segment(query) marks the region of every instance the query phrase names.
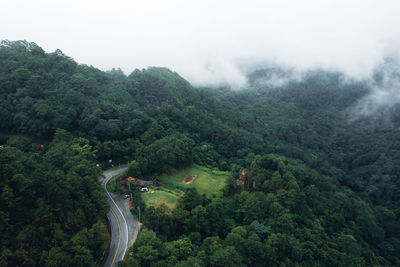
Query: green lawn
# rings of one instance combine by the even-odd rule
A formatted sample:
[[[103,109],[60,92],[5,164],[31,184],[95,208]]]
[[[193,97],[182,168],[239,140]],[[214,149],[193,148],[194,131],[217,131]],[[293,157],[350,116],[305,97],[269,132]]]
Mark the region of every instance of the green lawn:
[[[168,207],[172,209],[176,207],[178,197],[183,195],[186,188],[196,188],[200,194],[204,194],[208,197],[221,195],[226,182],[230,174],[229,172],[217,171],[193,164],[189,167],[174,171],[170,174],[164,174],[156,178],[159,182],[159,186],[152,186],[149,189],[150,192],[142,192],[141,195],[144,202],[149,206],[156,206],[164,202]],[[122,192],[125,188],[119,182],[123,175],[125,178],[126,174],[121,174],[111,179],[107,185],[107,189],[111,192],[115,192],[117,191]],[[181,182],[188,174],[197,175],[196,179],[190,184],[185,184]],[[153,189],[154,193],[150,193]]]
[[[177,196],[174,194],[164,191],[156,189],[155,188],[154,193],[147,192],[149,193],[141,193],[142,199],[146,204],[148,206],[157,206],[162,203],[165,203],[170,209],[174,209],[176,207],[177,201]]]
[[[183,169],[177,170],[170,174],[165,174],[161,175],[158,179],[162,186],[169,188],[170,187],[178,189],[191,188],[196,188],[200,194],[204,194],[208,197],[212,197],[214,195],[218,195],[222,194],[222,189],[223,189],[230,174],[229,172],[216,171],[195,164],[191,166]],[[183,184],[182,181],[189,174],[197,175],[196,179],[190,184]]]

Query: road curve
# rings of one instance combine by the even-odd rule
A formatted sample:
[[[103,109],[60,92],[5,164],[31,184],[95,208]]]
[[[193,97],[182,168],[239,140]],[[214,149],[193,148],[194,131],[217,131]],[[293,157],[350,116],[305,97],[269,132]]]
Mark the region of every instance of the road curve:
[[[127,214],[126,209],[123,204],[123,201],[119,201],[115,199],[116,197],[111,194],[107,191],[106,186],[107,182],[114,176],[119,174],[125,171],[128,168],[124,166],[102,172],[105,178],[101,183],[105,190],[110,206],[110,210],[107,215],[110,222],[111,228],[111,236],[110,248],[108,253],[107,258],[104,263],[104,267],[115,266],[117,262],[123,260],[126,251],[128,247],[129,238],[129,234],[127,221],[132,222],[133,214]],[[126,217],[130,215],[132,216],[129,220]]]

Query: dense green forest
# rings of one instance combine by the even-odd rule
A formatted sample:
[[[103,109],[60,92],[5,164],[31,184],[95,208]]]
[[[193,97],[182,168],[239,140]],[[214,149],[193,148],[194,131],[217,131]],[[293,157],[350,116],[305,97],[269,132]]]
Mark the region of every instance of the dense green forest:
[[[108,208],[108,204],[103,195],[103,190],[96,179],[100,173],[93,160],[94,153],[86,138],[75,138],[64,130],[58,129],[46,151],[42,151],[31,139],[23,137],[10,139],[2,152],[0,159],[1,191],[1,209],[0,216],[1,244],[2,248],[0,262],[1,266],[95,266],[107,245],[108,236],[104,218]]]
[[[173,210],[165,206],[146,208],[144,215],[144,226],[133,248],[133,255],[120,266],[296,266],[400,266],[400,127],[399,106],[394,106],[372,116],[352,117],[351,108],[371,92],[371,83],[348,80],[343,74],[317,70],[278,85],[263,82],[275,75],[285,76],[288,72],[275,68],[261,68],[248,74],[249,85],[247,90],[235,91],[225,88],[195,88],[176,73],[164,68],[151,67],[133,71],[128,77],[120,69],[104,72],[90,66],[80,65],[59,50],[48,54],[36,44],[23,41],[2,41],[0,47],[0,126],[2,147],[0,153],[0,197],[1,266],[92,266],[99,261],[108,238],[104,223],[108,206],[101,188],[97,181],[100,171],[96,164],[108,169],[108,159],[118,164],[132,161],[128,171],[138,177],[169,172],[194,163],[211,168],[230,171],[232,175],[221,197],[210,198],[188,189]],[[374,78],[377,84],[385,73],[377,69]],[[135,203],[140,202],[140,194],[136,194]]]

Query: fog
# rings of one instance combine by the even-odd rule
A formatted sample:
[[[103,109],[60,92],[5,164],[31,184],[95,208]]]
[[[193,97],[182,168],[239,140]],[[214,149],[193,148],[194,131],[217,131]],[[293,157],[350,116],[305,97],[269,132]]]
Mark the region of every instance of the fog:
[[[375,75],[370,80],[369,78],[370,86],[371,93],[362,98],[350,109],[351,119],[355,120],[377,114],[384,114],[391,110],[395,105],[400,104],[400,62],[398,58],[391,57],[385,59],[382,63],[375,68]]]
[[[362,78],[369,77],[376,66],[382,63],[383,58],[389,54],[398,56],[400,40],[400,17],[397,13],[400,9],[400,1],[345,1],[341,0],[329,1],[316,0],[288,1],[283,0],[275,1],[212,1],[208,0],[196,1],[161,0],[135,1],[116,0],[112,1],[39,0],[35,1],[1,0],[0,21],[0,39],[18,40],[22,39],[36,43],[44,48],[49,53],[58,48],[78,62],[107,70],[120,67],[127,75],[136,68],[144,68],[148,66],[164,66],[176,71],[195,85],[230,85],[235,88],[245,87],[246,83],[245,71],[247,67],[260,62],[267,62],[304,71],[311,68],[321,68],[329,70],[341,70],[351,77]]]

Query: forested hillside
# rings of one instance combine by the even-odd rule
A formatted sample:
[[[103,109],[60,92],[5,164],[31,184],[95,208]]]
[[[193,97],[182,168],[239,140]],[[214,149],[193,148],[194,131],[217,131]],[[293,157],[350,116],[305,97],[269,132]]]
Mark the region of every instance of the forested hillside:
[[[398,105],[378,116],[352,118],[352,107],[372,90],[369,83],[349,80],[339,73],[312,71],[302,77],[278,84],[264,83],[273,75],[286,75],[284,70],[261,69],[249,74],[249,89],[238,91],[194,87],[177,74],[167,69],[153,67],[135,71],[127,76],[120,70],[103,72],[93,67],[78,64],[60,51],[46,53],[35,43],[2,41],[0,47],[0,128],[3,147],[0,154],[1,194],[0,232],[2,236],[0,262],[5,266],[25,265],[29,266],[92,265],[99,261],[107,238],[104,224],[107,207],[105,197],[96,181],[100,171],[96,164],[109,168],[109,158],[115,163],[132,162],[129,169],[138,178],[169,172],[194,163],[211,168],[230,171],[232,175],[221,197],[207,197],[194,190],[187,190],[173,211],[165,206],[147,208],[144,212],[144,227],[133,249],[133,255],[121,266],[264,266],[268,265],[347,266],[400,265],[400,135]]]
[[[109,206],[104,197],[103,190],[98,183],[99,169],[95,166],[93,150],[85,138],[75,138],[63,130],[57,130],[52,141],[44,151],[37,146],[32,139],[22,137],[10,139],[0,155],[1,195],[0,229],[1,233],[1,250],[0,265],[5,266],[95,266],[107,245],[108,236],[104,219]]]

